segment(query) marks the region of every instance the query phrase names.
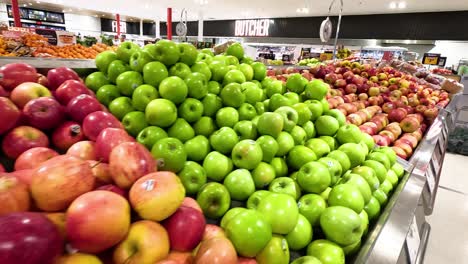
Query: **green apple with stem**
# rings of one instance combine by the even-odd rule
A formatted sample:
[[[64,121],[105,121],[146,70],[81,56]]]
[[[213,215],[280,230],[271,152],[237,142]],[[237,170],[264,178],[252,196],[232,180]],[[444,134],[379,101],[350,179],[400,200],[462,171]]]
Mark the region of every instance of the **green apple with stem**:
[[[326,200],[324,201],[328,201],[329,196],[329,192],[330,193],[332,189],[331,187],[327,187],[321,194],[320,192],[320,196],[324,199]]]
[[[122,96],[111,101],[109,105],[109,110],[114,116],[120,120],[122,120],[125,115],[130,112],[135,111],[130,98]]]
[[[210,147],[210,143],[208,139],[204,136],[202,135],[198,135],[193,138],[188,140],[184,143],[184,147],[187,154],[187,159],[191,161],[194,161],[199,162],[204,160],[204,159],[208,154],[211,150]]]
[[[230,83],[225,86],[224,87],[221,91],[220,96],[222,100],[224,105],[237,108],[241,106],[245,101],[245,95],[246,94],[242,93],[242,89],[241,84],[233,82],[235,83]]]
[[[147,149],[151,150],[154,144],[159,140],[163,138],[167,138],[168,136],[165,130],[159,127],[155,126],[149,126],[145,128],[137,135],[136,140],[147,147]]]
[[[159,88],[159,93],[162,98],[172,101],[175,104],[179,104],[181,103],[187,98],[188,94],[188,88],[185,82],[179,77],[175,76],[171,76],[166,78],[160,83]]]
[[[245,169],[237,169],[228,174],[225,178],[223,184],[228,190],[232,199],[239,201],[244,201],[248,199],[250,195],[252,195],[255,191],[255,184],[249,171]]]
[[[238,109],[239,115],[239,119],[242,120],[251,120],[255,117],[257,116],[257,111],[255,108],[255,107],[248,103],[243,103]]]
[[[266,112],[259,116],[257,127],[257,128],[260,135],[267,135],[271,136],[275,138],[278,137],[283,129],[284,123],[283,117],[280,114],[276,113]]]
[[[146,120],[145,113],[144,113],[140,111],[134,111],[127,113],[122,119],[122,123],[126,131],[131,135],[135,137],[145,128],[149,125],[147,124]]]
[[[211,117],[215,116],[219,109],[221,109],[223,105],[220,97],[214,94],[208,93],[202,100],[203,105],[204,109],[203,114],[205,116]]]
[[[226,64],[229,66],[235,66],[235,68],[236,70],[239,65],[239,59],[238,59],[234,56],[229,55],[225,56],[226,60]]]
[[[276,140],[278,143],[279,148],[277,153],[276,156],[278,157],[282,157],[288,154],[288,153],[295,145],[294,138],[288,133],[283,131],[283,132],[280,133],[276,139]]]
[[[204,74],[206,78],[206,80],[210,80],[212,76],[212,73],[207,63],[199,61],[200,62],[196,62],[191,66],[191,70],[194,74],[196,72]]]
[[[238,121],[239,123],[239,116],[238,112],[235,108],[231,107],[226,107],[219,109],[217,113],[216,114],[216,123],[218,127],[234,127],[234,126]]]
[[[322,116],[323,112],[323,106],[321,102],[317,100],[308,100],[304,102],[308,107],[311,112],[311,116],[310,120],[313,121],[315,121],[318,117]]]
[[[189,43],[178,43],[177,46],[179,50],[180,58],[179,56],[179,61],[188,65],[191,66],[194,64],[197,58],[198,54],[198,52],[195,46]]]
[[[129,63],[131,70],[139,72],[142,72],[145,65],[150,62],[154,60],[153,59],[150,54],[146,51],[142,50],[138,50],[140,51],[135,52],[131,55]]]
[[[229,192],[225,186],[219,183],[215,182],[211,182],[202,186],[197,195],[197,201],[201,208],[205,216],[212,219],[217,219],[221,217],[226,213],[230,206],[231,198]]]
[[[87,76],[85,80],[85,85],[90,89],[94,91],[96,91],[101,87],[105,85],[110,84],[110,82],[106,75],[102,72],[98,71],[99,72],[94,72]]]
[[[296,125],[298,121],[298,115],[297,111],[293,108],[288,106],[282,106],[275,110],[274,112],[280,114],[283,118],[284,124],[283,126],[284,130],[290,132]]]
[[[263,153],[261,147],[253,140],[242,140],[236,144],[232,150],[232,159],[233,163],[236,167],[251,170],[258,166],[262,160]]]
[[[304,191],[318,194],[324,191],[328,187],[330,186],[331,180],[331,176],[327,166],[319,162],[315,161],[311,161],[303,165],[300,169],[297,176],[298,184]]]
[[[340,184],[333,187],[329,194],[328,201],[328,206],[343,206],[349,208],[353,210],[359,214],[363,209],[365,204],[364,199],[361,193],[358,188],[354,185],[350,184]]]
[[[256,260],[258,264],[285,264],[289,263],[290,259],[290,254],[287,239],[282,236],[275,234],[265,247],[256,255]]]
[[[263,198],[271,194],[272,193],[266,190],[259,190],[255,192],[248,198],[246,205],[246,208],[251,209],[255,209],[257,208],[259,203],[263,200]]]
[[[362,221],[358,213],[346,207],[340,206],[330,206],[325,209],[320,218],[320,225],[326,237],[331,241],[343,246],[347,246],[353,244],[357,242],[361,239],[363,233],[362,226]]]
[[[313,237],[313,231],[311,223],[310,223],[306,217],[299,213],[298,221],[297,221],[296,225],[292,231],[286,235],[286,239],[291,250],[300,250],[306,247],[311,241]]]
[[[213,62],[213,60],[214,54],[208,54],[200,52],[201,53],[198,53],[197,57],[196,62],[204,62],[208,64],[208,65]]]
[[[171,126],[175,122],[177,118],[177,109],[174,103],[166,99],[159,98],[155,99],[148,103],[145,110],[146,118],[148,124],[158,126],[163,128]]]
[[[182,102],[178,108],[178,113],[179,117],[185,119],[187,122],[192,123],[197,121],[201,119],[203,114],[204,108],[203,104],[199,100],[192,98],[188,98],[183,102]]]
[[[254,104],[258,102],[262,101],[263,95],[263,90],[258,87],[255,83],[251,82],[246,82],[241,84],[241,88],[243,93],[245,96],[245,100],[247,103]]]
[[[257,129],[255,125],[253,122],[245,120],[241,120],[243,121],[239,121],[234,127],[234,131],[238,134],[240,140],[249,139],[253,140],[257,138]]]
[[[328,157],[337,160],[340,164],[342,168],[343,173],[351,168],[351,163],[349,157],[347,156],[345,152],[338,150],[333,150],[335,151],[331,151],[327,156]]]
[[[336,184],[340,178],[343,172],[341,164],[336,160],[332,158],[328,157],[323,157],[318,160],[318,161],[327,166],[331,176],[331,181],[330,185],[332,186]]]
[[[252,178],[257,189],[262,189],[268,186],[275,179],[276,175],[275,168],[274,170],[273,166],[265,162],[261,162],[252,172]]]
[[[179,139],[169,137],[158,140],[153,146],[151,150],[152,157],[157,161],[158,166],[158,170],[162,170],[171,171],[176,173],[183,169],[183,167],[187,159],[187,155],[183,143]]]
[[[295,126],[290,132],[290,133],[294,140],[294,143],[297,145],[304,145],[305,142],[307,138],[307,132],[303,128],[299,126]]]
[[[130,66],[121,60],[113,60],[109,65],[107,71],[107,76],[110,82],[115,83],[118,76],[119,75],[122,73],[127,71],[130,70]]]
[[[201,73],[196,72],[188,74],[189,75],[185,77],[185,82],[188,88],[188,96],[196,99],[201,99],[207,95],[208,93],[208,82],[205,75]]]
[[[158,87],[161,82],[170,75],[169,74],[169,73],[166,66],[162,63],[158,61],[154,61],[146,64],[143,68],[143,79],[146,84],[151,85],[155,87]]]
[[[149,51],[152,56],[155,60],[159,61],[168,66],[172,65],[179,61],[180,55],[180,51],[176,43],[169,40],[164,40],[164,39],[156,42],[155,47],[149,50]]]
[[[134,71],[126,71],[119,75],[116,80],[116,85],[122,95],[131,96],[136,88],[143,84],[143,77],[140,72]]]
[[[316,161],[317,157],[315,153],[309,148],[301,145],[295,145],[289,152],[287,156],[287,159],[288,167],[294,169],[294,170],[298,170],[305,164],[312,161]]]
[[[233,164],[230,158],[216,151],[211,151],[205,158],[203,162],[203,167],[207,175],[208,179],[219,182],[224,180],[225,177],[231,172],[233,168]]]
[[[97,90],[96,97],[100,103],[105,104],[103,105],[107,106],[111,103],[110,102],[117,98],[121,96],[121,95],[118,89],[115,85],[108,84],[101,87]]]
[[[318,226],[319,224],[320,217],[323,212],[326,208],[327,204],[324,198],[317,194],[306,194],[301,197],[298,202],[298,207],[300,214],[304,216],[308,220],[312,226]]]
[[[276,177],[280,177],[287,176],[288,172],[288,167],[286,162],[284,158],[278,157],[274,157],[270,163],[275,170]]]
[[[271,226],[272,232],[278,234],[287,234],[291,232],[294,228],[297,222],[299,215],[298,206],[297,208],[296,200],[292,196],[285,194],[277,193],[273,193],[263,198],[263,200],[258,204],[257,211],[264,215],[267,221]]]
[[[296,200],[300,198],[301,194],[301,190],[299,186],[295,180],[289,177],[280,177],[276,178],[271,182],[269,186],[269,190],[273,193],[280,193],[289,195],[295,199]]]
[[[323,264],[345,264],[345,257],[343,249],[337,244],[327,240],[320,239],[318,240],[314,240],[307,248],[307,255],[315,257]]]
[[[206,137],[208,137],[216,130],[216,126],[214,121],[211,117],[203,116],[193,125],[194,130],[196,135],[202,135]]]
[[[329,154],[330,152],[330,148],[328,144],[323,140],[319,138],[311,138],[313,139],[309,139],[305,144],[305,146],[312,150],[316,155],[319,158],[323,157]]]
[[[142,85],[141,85],[136,88],[132,95],[132,106],[139,111],[145,111],[147,105],[153,100],[159,98],[159,94],[156,88],[150,85],[146,84]]]
[[[190,161],[186,161],[182,170],[178,174],[179,177],[185,189],[187,194],[192,195],[197,194],[203,185],[206,184],[207,180],[206,174],[202,166],[196,162]]]
[[[293,104],[288,98],[280,94],[273,94],[270,98],[269,100],[268,107],[270,111],[274,111],[283,106],[292,106]]]
[[[342,145],[337,149],[345,153],[348,157],[350,161],[351,167],[352,168],[356,167],[362,164],[365,160],[366,154],[366,150],[360,144],[354,143],[346,143]]]
[[[231,153],[235,145],[239,142],[239,138],[235,130],[229,127],[221,127],[221,128],[213,133],[210,137],[210,144],[211,146],[214,150],[227,155]]]
[[[262,149],[263,156],[262,161],[269,162],[273,161],[272,160],[275,156],[278,151],[279,147],[278,143],[273,137],[268,135],[265,135],[260,137],[256,140]]]
[[[116,51],[117,58],[125,62],[129,62],[131,55],[137,51],[141,50],[140,49],[140,47],[135,43],[128,41],[127,41],[120,44]]]

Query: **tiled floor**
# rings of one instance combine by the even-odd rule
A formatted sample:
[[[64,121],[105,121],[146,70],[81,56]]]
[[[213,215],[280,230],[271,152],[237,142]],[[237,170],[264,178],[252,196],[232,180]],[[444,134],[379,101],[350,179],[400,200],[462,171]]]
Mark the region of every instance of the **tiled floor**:
[[[428,217],[428,221],[432,227],[428,246],[425,258],[425,264],[443,264],[447,263],[454,264],[463,264],[468,263],[468,157],[464,156],[447,153],[445,157],[441,179],[440,186],[438,190],[435,207],[432,215]]]

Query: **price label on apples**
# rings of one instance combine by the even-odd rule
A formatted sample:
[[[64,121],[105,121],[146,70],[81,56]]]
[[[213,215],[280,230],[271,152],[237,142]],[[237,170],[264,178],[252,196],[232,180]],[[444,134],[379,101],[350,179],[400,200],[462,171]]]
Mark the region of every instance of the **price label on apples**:
[[[409,259],[411,264],[417,263],[416,262],[416,260],[419,249],[420,243],[420,237],[418,229],[416,220],[416,216],[413,216],[413,220],[409,228],[409,230],[406,239],[406,244],[408,252]]]

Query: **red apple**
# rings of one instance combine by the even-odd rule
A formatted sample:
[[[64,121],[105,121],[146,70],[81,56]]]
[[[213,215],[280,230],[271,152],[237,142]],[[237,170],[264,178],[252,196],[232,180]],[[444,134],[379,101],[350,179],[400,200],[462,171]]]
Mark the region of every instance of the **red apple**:
[[[124,128],[120,121],[111,114],[106,112],[100,111],[95,112],[91,113],[86,116],[83,122],[83,131],[86,137],[91,140],[95,141],[102,130],[109,127],[116,128],[124,129]]]
[[[77,96],[70,100],[66,107],[67,112],[70,117],[74,120],[78,122],[82,122],[88,114],[98,111],[103,110],[103,106],[99,103],[97,99],[89,95],[85,94],[82,94]]]
[[[23,108],[27,103],[33,99],[41,97],[52,97],[52,95],[50,91],[45,87],[37,83],[30,82],[26,82],[19,85],[15,88],[13,90],[11,93],[10,97],[13,102],[19,107],[17,108]]]
[[[399,140],[404,143],[408,144],[409,145],[414,149],[416,148],[418,144],[418,140],[417,137],[408,133],[405,133]]]
[[[337,87],[341,88],[345,88],[347,84],[346,80],[342,79],[339,79],[335,81],[334,86]]]
[[[17,263],[26,264],[49,263],[53,263],[54,259],[62,253],[63,249],[63,240],[58,230],[54,225],[47,217],[40,213],[26,212],[19,212],[0,217],[0,246],[1,250],[0,259],[0,263],[9,264]]]
[[[202,242],[197,252],[194,263],[201,264],[237,264],[238,260],[237,254],[235,249],[231,242],[227,238],[219,237],[208,240]]]
[[[25,82],[37,82],[37,72],[35,68],[27,64],[23,63],[12,63],[4,66],[0,68],[0,74],[3,78],[0,78],[0,85],[4,87],[6,90],[10,91],[19,85]]]
[[[10,91],[5,90],[5,88],[0,85],[0,97],[9,97],[10,95]]]
[[[79,158],[83,160],[96,160],[95,143],[91,141],[79,141],[70,146],[65,154],[70,155]]]
[[[11,172],[11,175],[15,177],[23,183],[27,185],[29,189],[29,187],[32,181],[32,177],[34,170],[32,169],[29,169],[25,170],[18,170]]]
[[[408,156],[405,151],[401,148],[397,146],[392,146],[392,149],[395,151],[396,155],[403,159],[407,159],[408,157]]]
[[[226,235],[223,229],[220,227],[216,225],[212,224],[207,224],[205,227],[204,233],[203,234],[202,241],[204,241],[219,237],[226,237]]]
[[[390,144],[396,140],[396,136],[390,131],[387,130],[383,130],[378,133],[380,134],[378,135],[385,136],[390,140]]]
[[[338,78],[336,74],[334,73],[330,73],[323,76],[325,77],[324,79],[326,83],[330,84],[334,84]]]
[[[36,82],[46,87],[49,87],[49,83],[47,77],[42,74],[38,73],[37,76],[37,80]]]
[[[99,161],[93,160],[87,160],[88,163],[91,167],[94,176],[96,180],[95,186],[100,186],[113,183],[112,177],[110,173],[109,165],[110,164]]]
[[[34,169],[42,163],[54,157],[59,155],[57,152],[49,148],[41,147],[32,148],[27,150],[20,155],[16,160],[14,166],[15,171],[21,170]]]
[[[387,102],[382,105],[382,110],[386,113],[388,114],[389,113],[394,109],[395,109],[395,104],[392,102]]]
[[[90,95],[93,96],[93,92],[92,94],[89,89],[83,84],[83,82],[76,80],[67,80],[60,85],[55,92],[55,96],[60,103],[64,105],[68,104],[70,100],[79,95],[84,94]]]
[[[390,111],[388,115],[388,119],[392,122],[401,122],[407,115],[407,113],[405,109],[401,108],[397,108]]]
[[[127,189],[130,188],[135,181],[143,176],[156,171],[157,167],[156,161],[146,147],[136,142],[123,142],[112,149],[112,150],[109,156],[109,164],[112,177],[117,186]]]
[[[25,151],[32,148],[39,147],[48,147],[49,141],[46,135],[41,131],[35,128],[27,126],[20,126],[15,128],[5,135],[2,142],[2,148],[5,155],[10,158],[15,159]]]
[[[194,253],[190,252],[186,252],[170,251],[167,257],[166,258],[155,263],[156,264],[193,264],[194,262]]]
[[[0,111],[1,115],[0,130],[0,135],[6,132],[15,126],[19,120],[21,116],[21,112],[20,111],[14,103],[9,99],[5,97],[0,97]]]
[[[401,148],[406,154],[408,158],[409,157],[412,155],[413,151],[413,150],[412,146],[406,143],[399,140],[396,140],[394,146]]]
[[[37,128],[43,130],[54,128],[62,122],[64,118],[64,110],[62,106],[55,99],[46,97],[42,97],[31,100],[23,107],[23,115],[28,124]]]
[[[375,135],[375,129],[372,128],[372,127],[364,125],[360,125],[362,126],[359,126],[359,129],[364,133],[366,133],[372,136],[373,135]]]
[[[47,78],[49,82],[49,87],[51,90],[55,90],[63,83],[68,80],[75,80],[80,81],[80,79],[77,73],[71,69],[66,67],[60,67],[55,69],[49,70],[47,74]]]
[[[43,163],[33,171],[31,186],[31,194],[38,208],[45,211],[59,211],[67,208],[72,201],[82,194],[91,191],[94,187],[95,179],[90,166],[87,162],[68,155],[61,155],[53,158]]]
[[[357,126],[360,126],[363,122],[363,121],[359,115],[355,113],[348,115],[346,119],[348,123],[353,124]]]
[[[378,97],[376,96],[372,96],[370,97],[369,97],[368,101],[370,105],[376,106],[380,104],[379,101]]]
[[[5,172],[6,171],[3,165],[3,164],[0,163],[0,173],[3,172]]]
[[[181,205],[181,206],[185,206],[193,208],[202,212],[202,210],[200,206],[196,200],[190,197],[185,197]]]
[[[380,146],[389,146],[391,142],[390,143],[390,138],[387,137],[382,135],[375,135],[371,136],[373,137],[375,143]]]
[[[95,146],[97,159],[101,160],[108,163],[110,154],[113,148],[124,142],[135,142],[135,139],[130,136],[125,130],[116,128],[107,128],[101,131],[96,141],[96,145]]]
[[[414,118],[419,121],[420,124],[422,124],[424,120],[424,116],[420,113],[413,113],[415,114],[410,114],[406,116],[409,117]]]
[[[96,190],[100,190],[113,192],[120,195],[125,198],[127,197],[127,192],[123,189],[115,185],[111,184],[106,184],[108,185],[103,185],[97,188]]]
[[[55,129],[52,135],[52,144],[62,151],[66,151],[69,148],[74,144],[85,139],[81,126],[77,122],[71,121],[67,121]]]
[[[164,222],[164,226],[168,232],[170,241],[171,249],[179,251],[186,251],[193,250],[200,242],[202,238],[205,228],[206,222],[203,214],[199,211],[193,208],[189,207],[182,206],[177,209],[177,211],[173,214]]]
[[[423,115],[427,118],[433,119],[437,117],[439,111],[438,110],[436,107],[431,107],[433,108],[428,108],[428,109],[424,111]]]
[[[28,189],[27,185],[23,183],[17,178],[10,174],[4,173],[0,173],[0,216],[15,212],[29,211],[30,205],[30,198]]]

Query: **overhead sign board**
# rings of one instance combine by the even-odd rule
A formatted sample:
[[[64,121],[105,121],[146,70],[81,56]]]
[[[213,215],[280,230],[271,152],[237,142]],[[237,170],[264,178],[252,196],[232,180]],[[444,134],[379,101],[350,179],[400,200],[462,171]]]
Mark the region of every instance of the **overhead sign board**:
[[[270,19],[254,19],[250,20],[236,20],[235,23],[235,36],[244,37],[264,37],[269,36],[269,29],[271,21]]]
[[[423,60],[422,58],[422,63],[428,65],[437,65],[439,64],[439,60],[441,56],[441,54],[433,53],[424,53]]]

